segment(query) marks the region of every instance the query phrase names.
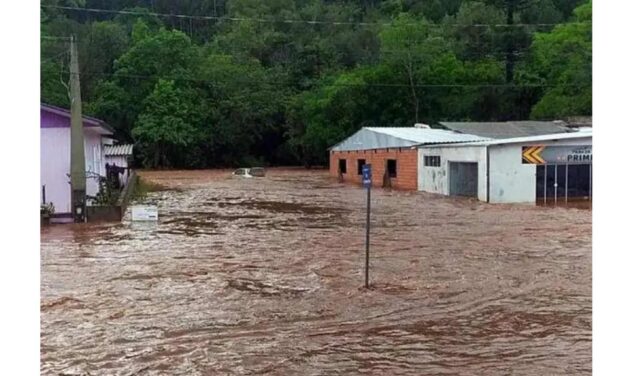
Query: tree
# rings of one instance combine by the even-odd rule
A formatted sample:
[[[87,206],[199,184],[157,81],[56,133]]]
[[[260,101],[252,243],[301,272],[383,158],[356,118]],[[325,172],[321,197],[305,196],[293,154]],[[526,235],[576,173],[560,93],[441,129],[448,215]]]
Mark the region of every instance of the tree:
[[[394,19],[393,23],[388,27],[383,28],[380,34],[381,43],[383,55],[382,62],[398,69],[403,78],[403,83],[407,85],[412,98],[414,114],[413,119],[415,123],[420,122],[420,100],[418,90],[418,86],[423,78],[419,76],[418,71],[420,67],[430,64],[436,57],[448,50],[448,45],[436,29],[432,28],[432,24],[423,18],[417,19],[404,12]]]
[[[69,108],[66,36],[77,35],[85,113],[103,119],[113,126],[120,141],[136,143],[140,159],[150,166],[207,167],[264,164],[326,164],[327,148],[364,126],[409,126],[416,122],[435,124],[442,120],[472,120],[476,121],[545,118],[591,113],[591,0],[198,0],[42,0],[41,20],[41,66],[41,101]],[[79,11],[44,7],[48,4],[88,8]]]
[[[98,81],[113,73],[114,61],[120,57],[129,47],[129,38],[126,31],[121,25],[111,21],[97,21],[90,24],[89,30],[85,36],[80,42],[81,49],[79,53],[81,72],[81,78],[82,94],[87,99],[91,99]]]
[[[534,118],[556,118],[565,116],[586,115],[591,115],[592,107],[592,2],[588,1],[574,10],[574,21],[557,27],[549,33],[539,33],[535,35],[532,47],[532,56],[525,71],[520,79],[550,86],[534,106],[530,116]]]
[[[503,11],[489,4],[478,1],[469,1],[461,4],[459,10],[455,16],[448,16],[441,22],[445,29],[446,37],[454,40],[454,48],[456,53],[461,59],[468,60],[478,60],[490,56],[496,56],[501,59],[498,43],[499,33],[503,30],[490,25],[505,24],[505,15]],[[486,25],[480,27],[475,25]]]
[[[194,110],[193,93],[189,90],[177,88],[174,81],[160,79],[155,86],[153,92],[147,97],[144,111],[139,115],[136,127],[132,130],[133,135],[141,147],[145,165],[153,167],[171,166],[176,159],[176,155],[181,149],[192,145],[196,137],[197,129],[198,115]]]
[[[152,93],[157,82],[161,79],[172,80],[178,83],[188,83],[196,78],[200,59],[199,50],[184,33],[177,31],[169,31],[162,28],[154,34],[145,35],[140,38],[136,37],[134,44],[114,62],[113,67],[114,71],[111,75],[110,79],[99,84],[92,99],[93,105],[88,106],[92,114],[100,116],[115,127],[122,135],[129,136],[139,114],[143,111],[146,97]],[[142,22],[137,22],[135,30],[139,28],[143,29]]]
[[[285,130],[283,116],[286,104],[286,99],[291,93],[286,85],[284,72],[279,69],[265,68],[256,59],[244,59],[229,55],[221,55],[217,53],[207,53],[198,74],[206,88],[206,93],[212,113],[211,129],[207,129],[209,148],[208,153],[213,156],[215,162],[230,164],[242,164],[246,161],[255,162],[268,150],[274,150],[282,144]],[[264,159],[274,160],[272,155],[266,155]]]

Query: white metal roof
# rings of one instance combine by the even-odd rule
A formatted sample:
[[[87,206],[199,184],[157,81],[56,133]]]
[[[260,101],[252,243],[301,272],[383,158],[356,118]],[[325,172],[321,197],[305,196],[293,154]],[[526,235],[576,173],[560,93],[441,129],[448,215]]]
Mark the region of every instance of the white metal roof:
[[[488,138],[438,129],[429,129],[410,127],[365,127],[331,148],[334,151],[345,151],[390,148],[407,147],[428,144],[437,144],[467,142],[489,140]]]
[[[128,156],[132,155],[133,151],[133,145],[131,144],[124,144],[120,145],[106,145],[104,146],[104,150],[105,156]]]
[[[487,140],[475,142],[466,142],[453,145],[430,145],[425,147],[454,146],[484,146],[519,143],[529,143],[546,141],[570,139],[591,138],[592,136],[592,128],[581,128],[579,131],[567,133],[562,133],[542,135],[521,137],[502,139]]]

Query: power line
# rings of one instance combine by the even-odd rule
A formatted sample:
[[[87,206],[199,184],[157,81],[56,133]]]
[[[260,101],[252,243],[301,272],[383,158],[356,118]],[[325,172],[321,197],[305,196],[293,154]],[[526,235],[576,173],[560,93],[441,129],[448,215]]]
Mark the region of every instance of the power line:
[[[48,57],[43,59],[42,62],[49,62],[57,59],[62,56],[69,54],[69,51],[64,51],[54,56]]]
[[[397,25],[393,23],[359,22],[337,21],[306,20],[300,19],[278,19],[256,18],[238,17],[216,16],[200,15],[202,16],[179,14],[169,14],[150,12],[142,12],[123,10],[111,10],[92,8],[85,8],[51,5],[40,5],[44,8],[78,11],[84,12],[116,14],[159,17],[166,18],[174,18],[204,20],[246,22],[271,23],[297,24],[320,25],[353,26],[405,26],[408,24]],[[439,28],[447,26],[468,27],[489,27],[504,28],[527,27],[549,27],[561,25],[580,24],[590,24],[593,22],[587,21],[582,22],[556,23],[528,23],[506,24],[414,24],[422,27],[426,26]]]
[[[478,51],[471,51],[473,50],[456,53],[453,52],[451,53],[457,57],[462,56],[482,56],[487,58],[499,56],[506,55],[510,54],[510,52],[504,51],[492,51],[488,52]],[[414,52],[410,50],[393,50],[383,49],[381,50],[375,50],[372,52],[377,52],[381,54],[392,55],[406,55],[408,52],[415,56],[419,56]],[[525,48],[523,49],[518,49],[511,52],[512,55],[517,56],[523,56],[528,55],[532,52],[530,48]],[[474,49],[481,49],[481,47],[474,47]]]
[[[261,84],[273,86],[291,86],[292,84],[288,82],[266,81],[243,80],[225,81],[202,79],[196,79],[178,76],[165,76],[161,77],[157,76],[127,74],[96,72],[92,72],[89,74],[94,75],[119,78],[154,79],[174,80],[198,83],[206,83],[212,86],[224,86],[235,83],[238,84]],[[583,84],[563,84],[559,85],[549,84],[497,84],[488,83],[486,84],[417,84],[412,87],[419,88],[471,88],[475,87],[492,88],[528,88],[565,87],[584,87],[591,86],[591,83]],[[412,85],[404,84],[378,83],[351,84],[337,83],[332,83],[330,84],[323,84],[323,86],[354,87],[368,87],[411,88]],[[69,74],[69,71],[64,72]]]
[[[39,37],[42,39],[48,40],[63,41],[67,41],[71,40],[71,37],[52,36],[45,36],[43,35]]]

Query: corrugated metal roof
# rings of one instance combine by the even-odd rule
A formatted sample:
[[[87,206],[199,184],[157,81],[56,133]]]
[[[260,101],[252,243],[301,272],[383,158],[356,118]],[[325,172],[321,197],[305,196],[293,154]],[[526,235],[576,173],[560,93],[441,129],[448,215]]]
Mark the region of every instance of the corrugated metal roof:
[[[485,137],[497,139],[553,134],[565,132],[570,132],[575,131],[568,127],[566,123],[562,122],[544,121],[508,121],[504,122],[440,122],[441,125],[453,131]]]
[[[336,151],[364,150],[373,149],[408,147],[427,144],[436,144],[464,142],[487,140],[487,138],[478,136],[458,133],[446,130],[436,129],[427,129],[411,127],[365,127],[346,139],[332,147],[331,150]]]
[[[133,145],[131,144],[123,144],[121,145],[105,145],[104,150],[105,156],[128,156],[132,155],[133,149]]]
[[[560,133],[543,135],[533,136],[519,137],[504,139],[487,140],[474,142],[459,143],[454,145],[430,145],[425,147],[444,147],[453,146],[457,147],[464,146],[484,146],[508,144],[519,143],[531,143],[547,141],[571,139],[592,138],[592,128],[581,128],[580,130],[568,133]]]

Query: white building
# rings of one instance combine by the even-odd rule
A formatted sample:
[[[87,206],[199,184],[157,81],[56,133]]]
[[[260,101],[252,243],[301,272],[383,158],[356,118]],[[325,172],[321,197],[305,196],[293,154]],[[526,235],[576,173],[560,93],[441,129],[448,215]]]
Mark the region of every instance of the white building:
[[[41,204],[53,204],[55,212],[52,218],[52,222],[72,222],[70,175],[71,133],[71,114],[69,110],[41,103],[40,108],[40,174]],[[107,164],[127,168],[133,151],[133,145],[114,145],[115,141],[112,137],[115,131],[104,121],[87,116],[83,116],[83,124],[86,178],[86,196],[91,197],[96,196],[100,189],[99,180],[107,175]],[[126,184],[129,172],[126,168],[124,173],[120,176],[122,184]],[[86,203],[91,204],[89,197]]]
[[[418,176],[418,190],[448,195],[477,197],[481,201],[496,203],[531,203],[542,202],[547,203],[572,200],[591,200],[592,192],[592,128],[583,128],[576,132],[501,139],[445,145],[427,145],[419,147]]]
[[[41,203],[52,203],[56,209],[52,220],[71,221],[72,217],[71,200],[70,172],[71,126],[71,115],[69,110],[45,104],[40,105],[40,169]],[[99,190],[99,177],[105,175],[105,159],[103,153],[103,140],[113,134],[113,129],[103,121],[83,115],[84,144],[86,175],[86,195],[95,196]]]

